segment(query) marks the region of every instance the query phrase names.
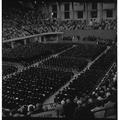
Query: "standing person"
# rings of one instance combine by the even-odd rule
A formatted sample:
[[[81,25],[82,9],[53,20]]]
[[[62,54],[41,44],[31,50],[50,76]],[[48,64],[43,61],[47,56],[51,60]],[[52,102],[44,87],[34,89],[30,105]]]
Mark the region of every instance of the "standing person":
[[[105,112],[105,116],[106,118],[111,116],[116,115],[116,103],[114,99],[113,98],[112,96],[109,101],[104,105],[105,110],[106,108]]]
[[[65,102],[61,101],[61,103],[59,103],[56,105],[56,109],[55,109],[57,117],[59,118],[59,117],[63,116],[64,112],[63,105],[64,107]]]
[[[87,120],[91,120],[94,119],[94,115],[93,114],[89,108],[89,106],[88,108],[84,102],[81,106],[76,108],[74,115],[74,120],[85,120],[83,119]]]
[[[64,113],[66,117],[68,120],[73,118],[73,115],[75,110],[76,104],[72,101],[69,99],[68,100],[67,98],[66,103],[64,106]]]

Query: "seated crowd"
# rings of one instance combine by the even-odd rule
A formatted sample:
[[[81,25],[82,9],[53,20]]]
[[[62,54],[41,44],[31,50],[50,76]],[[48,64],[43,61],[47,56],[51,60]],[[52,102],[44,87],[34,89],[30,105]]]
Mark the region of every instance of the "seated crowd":
[[[105,45],[88,45],[90,44],[86,45],[88,44],[82,44],[84,45],[80,44],[78,46],[70,50],[65,52],[62,54],[61,53],[61,57],[66,57],[64,56],[75,58],[84,58],[91,59],[92,60],[96,57],[107,48],[106,47]]]
[[[83,93],[79,98],[79,94],[75,95],[74,96],[72,100],[70,95],[66,97],[66,94],[67,93],[63,93],[65,96],[61,101],[59,101],[56,107],[56,112],[58,117],[66,117],[70,119],[78,120],[83,118],[84,119],[90,119],[95,117],[98,118],[102,118],[106,117],[107,118],[116,117],[116,111],[117,101],[116,95],[117,97],[117,75],[116,71],[117,69],[114,65],[110,72],[106,76],[104,80],[100,85],[101,86],[96,87],[96,89],[89,94],[87,91],[87,93]],[[71,94],[70,89],[72,88],[69,88],[69,91]],[[75,93],[74,91],[73,93]]]
[[[39,100],[41,103],[50,95],[54,92],[61,86],[67,82],[71,78],[73,74],[68,72],[64,74],[64,72],[52,70],[45,69],[40,66],[41,67],[32,68],[28,70],[16,75],[11,78],[10,78],[5,81],[3,81],[3,101],[4,99],[3,108],[3,116],[29,116],[29,115],[41,112],[42,112],[47,110],[46,106],[45,109],[42,104],[39,103]],[[112,64],[114,57],[109,55],[111,51],[105,55],[101,57],[99,61],[98,61],[87,71],[77,78],[72,82],[70,82],[70,85],[66,88],[64,88],[62,92],[61,90],[54,100],[58,105],[57,104],[56,110],[58,114],[61,112],[61,115],[64,115],[69,118],[75,117],[76,120],[82,116],[79,115],[82,115],[86,113],[85,112],[89,115],[87,116],[93,117],[92,113],[90,113],[90,110],[95,111],[96,106],[109,106],[105,103],[109,102],[113,102],[114,100],[114,96],[116,96],[116,68],[112,69],[102,84],[92,92],[93,89],[96,84],[100,82],[98,79],[106,73],[103,71],[108,69],[110,64]],[[59,113],[59,105],[61,110],[61,106],[64,108]]]
[[[31,65],[32,64],[49,56],[53,54],[57,53],[66,49],[72,47],[73,44],[72,43],[66,44],[61,44],[63,43],[57,44],[59,43],[53,44],[48,44],[34,43],[30,43],[26,45],[22,45],[18,47],[16,47],[13,49],[9,49],[3,48],[2,52],[3,54],[2,58],[4,59],[2,60],[8,61],[12,61],[10,62],[14,61],[12,62],[16,61],[20,63],[25,66]]]
[[[114,51],[112,49],[110,50],[106,53],[106,56],[105,54],[97,61],[91,66],[91,68],[82,74],[78,76],[80,77],[76,78],[75,79],[74,81],[70,83],[69,87],[65,88],[64,89],[61,93],[61,90],[58,95],[56,97],[55,101],[61,101],[63,97],[64,99],[66,94],[66,97],[71,97],[72,100],[72,97],[76,96],[74,95],[78,93],[80,97],[80,93],[81,94],[88,91],[88,92],[93,89],[94,85],[96,85],[99,81],[100,79],[99,78],[105,74],[105,73],[109,67],[115,59],[115,58],[112,52]]]
[[[85,59],[81,59],[70,57],[65,56],[67,57],[56,56],[58,57],[54,57],[49,60],[45,62],[44,61],[45,66],[51,67],[52,69],[52,67],[66,70],[70,70],[70,71],[74,70],[79,72],[79,71],[83,69],[81,68],[83,68],[87,65],[88,61]]]
[[[75,20],[59,21],[56,19],[52,18],[42,19],[42,18],[37,11],[33,10],[29,10],[25,12],[23,11],[25,10],[18,8],[20,9],[11,8],[9,11],[8,9],[6,13],[4,10],[3,17],[3,40],[6,40],[14,38],[22,37],[26,36],[40,33],[53,32],[70,31],[72,30],[93,29],[115,30],[116,30],[117,23],[116,20],[104,20],[100,23],[96,22],[97,21],[92,21],[88,23],[87,24],[86,20]]]
[[[109,69],[109,65],[112,64],[112,60],[108,60],[109,63],[105,63],[107,64],[105,66],[104,58],[100,58],[103,60],[100,60],[101,64],[101,67],[99,63],[100,62],[95,63],[92,68],[91,68],[73,81],[74,82],[71,82],[69,86],[65,88],[61,91],[59,91],[59,94],[55,96],[54,102],[56,102],[58,104],[56,108],[57,115],[60,117],[64,116],[71,119],[71,118],[75,118],[75,120],[77,120],[81,118],[85,119],[86,118],[90,119],[91,118],[95,116],[100,118],[105,116],[106,117],[113,115],[116,115],[116,107],[117,81],[117,76],[116,69],[117,71],[116,65],[114,66],[106,76],[102,83],[100,84],[99,78],[100,79],[101,79],[100,76],[105,75],[104,70],[106,66],[106,69]],[[103,110],[103,114],[101,113],[100,115],[99,110],[97,113],[96,111],[101,109],[105,109],[106,109],[104,113],[104,110]],[[97,83],[101,85],[97,87],[96,88],[94,91],[93,89],[97,84]],[[105,59],[108,59],[109,55],[108,57],[107,55]],[[93,116],[92,112],[96,113]],[[111,110],[110,112],[110,108],[111,106]],[[98,67],[100,66],[101,68]],[[102,63],[103,61],[103,65]],[[95,66],[95,70],[94,68]]]
[[[39,102],[44,102],[44,100],[56,91],[68,81],[70,80],[73,75],[74,74],[70,72],[66,72],[51,70],[49,70],[40,66],[41,67],[32,67],[28,70],[22,72],[15,75],[10,78],[8,78],[5,80],[3,80],[3,84],[2,85],[3,91],[2,95],[4,96],[2,98],[3,102],[3,108],[8,108],[11,110],[18,108],[21,106],[26,105],[32,104],[34,105]]]
[[[2,59],[5,61],[16,62],[24,66],[25,67],[27,67],[33,64],[43,60],[44,59],[54,54],[56,54],[60,52],[69,48],[73,47],[73,48],[65,52],[58,56],[53,56],[50,60],[46,60],[44,63],[45,66],[44,67],[60,69],[62,71],[68,70],[69,71],[80,71],[89,61],[93,59],[106,49],[106,47],[105,46],[95,45],[85,45],[68,43],[64,44],[64,43],[43,44],[33,43],[29,43],[29,44],[17,47],[16,47],[13,49],[9,49],[3,48],[3,55]],[[5,72],[7,73],[2,75],[6,75],[12,73],[12,71],[10,72]],[[4,70],[4,65],[3,68]],[[91,50],[90,48],[91,46]]]
[[[47,107],[42,107],[42,104],[46,98],[47,98],[51,95],[72,78],[74,74],[71,72],[62,71],[57,68],[55,69],[57,70],[46,68],[44,68],[44,65],[42,65],[35,67],[31,67],[30,69],[23,71],[22,72],[12,76],[11,78],[4,79],[2,84],[3,90],[3,116],[10,116],[19,115],[24,116],[29,115],[33,112],[37,113],[48,110],[47,109]],[[112,63],[113,62],[115,57],[112,53],[113,50],[111,49],[104,55],[87,71],[77,78],[72,82],[70,82],[70,85],[66,88],[59,92],[55,99],[55,103],[59,103],[63,100],[69,99],[70,100],[66,100],[69,102],[75,98],[77,96],[78,100],[81,96],[82,100],[84,96],[88,96],[88,95],[92,90],[96,84],[100,82],[99,78],[104,75],[106,71]],[[70,52],[70,49],[68,53],[71,53],[71,57],[73,56],[73,52]]]

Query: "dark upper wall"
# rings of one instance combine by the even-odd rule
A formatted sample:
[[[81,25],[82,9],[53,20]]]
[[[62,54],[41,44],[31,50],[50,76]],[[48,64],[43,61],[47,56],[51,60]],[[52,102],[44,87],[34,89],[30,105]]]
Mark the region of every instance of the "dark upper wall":
[[[117,0],[47,0],[45,1],[49,1],[56,2],[54,1],[63,2],[117,2]]]
[[[117,0],[2,0],[2,4],[4,5],[7,4],[11,5],[15,5],[19,2],[17,1],[23,1],[24,3],[29,2],[35,3],[33,2],[35,1],[40,2],[44,1],[42,2],[57,2],[55,1],[62,2],[117,2]]]
[[[48,2],[52,3],[50,2],[57,2],[55,1],[60,2],[72,2],[70,1],[75,2],[109,2],[107,3],[112,2],[112,3],[115,2],[116,4],[117,0],[8,0],[2,0],[2,7],[3,9],[7,9],[11,7],[20,8],[21,7],[28,8],[27,4],[28,5],[27,3],[30,3],[34,6],[31,8],[36,8],[38,6],[42,4],[42,2],[46,3],[46,2],[50,3]],[[20,1],[24,4],[19,4],[19,2]],[[35,2],[35,1],[36,1],[36,5]]]

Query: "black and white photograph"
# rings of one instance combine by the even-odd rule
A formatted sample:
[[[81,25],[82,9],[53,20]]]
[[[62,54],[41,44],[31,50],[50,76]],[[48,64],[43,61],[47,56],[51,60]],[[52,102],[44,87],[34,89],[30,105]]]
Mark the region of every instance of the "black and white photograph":
[[[35,119],[48,119],[87,120],[100,119],[98,120],[108,119],[117,120],[117,69],[117,7],[117,0],[2,0],[2,35],[1,46],[2,58],[1,56],[2,64],[2,104],[2,119],[11,118],[16,120],[24,118]]]

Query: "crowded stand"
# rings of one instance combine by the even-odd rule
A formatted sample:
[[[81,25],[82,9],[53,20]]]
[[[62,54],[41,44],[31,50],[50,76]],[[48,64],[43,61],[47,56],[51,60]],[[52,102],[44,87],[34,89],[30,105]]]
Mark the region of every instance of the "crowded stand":
[[[66,53],[61,54],[62,57],[68,56],[66,57],[80,58],[87,58],[91,60],[92,60],[107,48],[106,47],[105,45],[95,45],[83,44],[79,44],[78,46],[70,50],[65,52]]]
[[[20,0],[10,1],[7,0],[3,1],[2,24],[2,74],[2,118],[11,117],[47,117],[66,118],[69,120],[76,120],[100,118],[117,118],[117,34],[116,36],[117,28],[116,3],[96,2],[95,3],[83,1],[81,3],[77,1],[69,2],[60,1],[50,2],[47,0],[34,0],[28,1]]]
[[[66,49],[71,48],[69,47],[74,47],[74,48],[65,52],[60,55],[61,61],[68,60],[66,59],[70,60],[70,68],[71,66],[71,60],[73,65],[73,61],[74,61],[78,64],[74,66],[77,66],[79,64],[81,65],[82,63],[82,66],[85,65],[86,61],[91,59],[93,59],[99,54],[106,49],[105,45],[84,45],[78,44],[66,43],[55,43],[51,44],[51,43],[46,44],[34,43],[29,43],[29,44],[17,47],[16,47],[13,49],[9,49],[3,48],[2,51],[3,55],[2,59],[5,61],[9,61],[14,62],[16,61],[20,63],[25,66],[31,65],[32,64],[49,56],[57,53]],[[58,57],[50,59],[51,63],[54,59],[59,59],[59,57],[57,58]],[[83,59],[85,59],[86,58],[87,60],[83,62],[82,58]],[[58,60],[60,62],[58,63],[53,63],[55,64],[59,64],[61,65],[60,61]],[[46,64],[50,64],[48,62],[47,60]],[[72,46],[75,45],[76,45],[76,47]],[[70,56],[71,58],[71,59],[69,58]],[[64,65],[66,63],[65,61]],[[89,48],[92,47],[91,49]],[[78,57],[79,59],[77,59]],[[81,60],[79,60],[80,58]],[[65,60],[62,60],[63,59]],[[68,63],[67,64],[68,66]]]
[[[88,24],[86,21],[87,20],[73,20],[59,21],[56,19],[51,18],[43,19],[42,20],[42,15],[39,15],[39,13],[33,10],[24,10],[20,8],[13,8],[9,9],[11,10],[7,9],[7,13],[4,9],[3,16],[3,40],[6,40],[21,37],[28,36],[30,35],[43,33],[52,32],[70,31],[75,30],[82,30],[86,29],[87,30],[91,29],[98,30],[96,29],[103,30],[116,30],[117,23],[116,20],[113,20],[109,19],[103,20],[99,23],[95,21],[91,20]]]
[[[3,116],[20,116],[18,117],[28,116],[32,114],[34,114],[47,111],[47,107],[43,107],[43,101],[52,94],[56,91],[58,90],[58,88],[62,86],[73,77],[73,73],[71,72],[65,72],[57,69],[57,70],[46,68],[45,69],[43,65],[41,65],[37,67],[31,67],[30,69],[17,74],[11,78],[9,78],[3,81],[3,101],[4,99],[3,108]],[[116,93],[116,83],[112,83],[111,80],[115,75],[116,69],[112,70],[110,76],[107,76],[106,80],[95,90],[94,91],[94,87],[100,83],[100,81],[107,71],[114,61],[116,57],[111,53],[113,53],[113,49],[111,49],[105,54],[96,62],[87,71],[80,76],[80,74],[72,83],[71,81],[69,86],[63,89],[63,91],[59,91],[59,94],[55,96],[54,102],[58,105],[63,107],[62,115],[68,118],[70,117],[73,118],[73,117],[77,120],[76,115],[80,113],[85,114],[81,112],[85,112],[91,116],[89,117],[93,117],[91,110],[93,111],[92,109],[96,108],[96,105],[101,105],[105,104],[109,101],[113,101],[110,97],[107,99],[107,95],[113,94],[110,90],[110,89],[115,91]],[[105,87],[106,92],[100,93],[100,90],[104,87],[100,87],[102,86],[106,86]],[[103,97],[105,101],[100,103],[100,98]],[[116,78],[114,78],[114,82],[116,82]],[[56,107],[56,111],[58,111],[57,105]],[[79,114],[77,117],[80,118]],[[58,114],[59,116],[59,111]]]
[[[50,67],[61,68],[68,69],[72,71],[76,71],[78,72],[84,68],[88,63],[89,62],[92,60],[107,48],[106,47],[106,46],[89,45],[85,45],[77,44],[77,46],[65,52],[58,56],[56,56],[47,61],[43,63],[44,65]],[[90,48],[91,46],[91,50]],[[85,55],[84,53],[85,51]]]
[[[50,67],[60,68],[63,69],[74,70],[79,72],[79,71],[83,69],[81,68],[83,68],[87,65],[88,61],[84,59],[80,59],[76,58],[78,59],[71,57],[66,57],[68,56],[65,57],[58,56],[54,57],[49,60],[43,63],[47,66]]]
[[[82,92],[77,94],[81,95],[80,94],[88,91],[89,92],[92,88],[93,87],[95,86],[98,81],[100,77],[104,74],[110,65],[115,60],[114,55],[110,56],[111,53],[112,55],[112,51],[107,51],[109,52],[105,55],[104,55],[96,62],[94,64],[89,70],[90,71],[87,71],[73,81],[73,83],[70,83],[69,87],[64,89],[65,90],[61,92],[61,90],[58,96],[57,95],[55,101],[58,101],[59,103],[59,99],[61,101],[64,97],[65,99],[65,94],[66,96],[67,97],[71,97],[71,100],[73,96],[74,97],[77,92]]]
[[[12,62],[16,61],[21,63],[25,66],[27,66],[36,62],[39,60],[41,60],[53,54],[57,53],[66,49],[72,47],[73,44],[72,43],[66,44],[61,44],[63,43],[57,44],[59,43],[49,44],[51,43],[47,44],[31,43],[29,43],[29,44],[17,47],[13,49],[9,49],[3,48],[2,52],[3,54],[2,60],[3,59],[5,61],[12,61]]]
[[[103,82],[97,81],[100,80],[100,76],[104,75],[105,74],[104,71],[105,68],[108,69],[110,65],[111,63],[112,65],[112,59],[114,58],[110,58],[107,63],[103,61],[106,59],[106,60],[110,57],[107,55],[105,56],[104,56],[87,71],[77,78],[72,82],[71,82],[69,86],[63,89],[65,90],[59,92],[58,96],[57,94],[54,100],[58,104],[56,108],[57,115],[61,117],[62,116],[64,116],[68,118],[75,118],[75,120],[77,120],[81,118],[87,118],[89,119],[95,117],[93,116],[100,118],[107,117],[112,115],[116,115],[116,108],[117,102],[116,104],[117,97],[116,99],[117,89],[117,77],[116,72],[117,68],[116,67],[116,63],[111,69],[104,79]],[[104,114],[102,115],[99,113],[101,112],[96,110],[100,110],[101,110],[101,108]],[[94,85],[95,87],[97,83],[100,85],[94,89]],[[106,109],[105,111],[104,113],[104,109]],[[100,61],[101,65],[99,63]],[[111,104],[111,105],[109,104],[110,102]],[[97,111],[98,113],[95,112]],[[111,112],[110,110],[111,108]],[[94,111],[94,115],[93,113]]]
[[[61,71],[50,70],[46,69],[39,67],[41,68],[34,67],[36,68],[31,68],[28,70],[22,72],[18,74],[17,74],[11,78],[7,79],[7,81],[3,81],[3,86],[2,84],[3,90],[3,99],[4,103],[3,104],[3,108],[11,108],[9,109],[17,108],[20,104],[20,106],[29,104],[33,104],[35,105],[38,101],[43,102],[47,97],[53,93],[60,87],[63,85],[72,77],[73,73],[69,72],[65,72],[65,73]]]

